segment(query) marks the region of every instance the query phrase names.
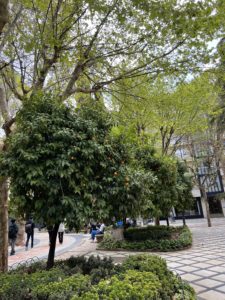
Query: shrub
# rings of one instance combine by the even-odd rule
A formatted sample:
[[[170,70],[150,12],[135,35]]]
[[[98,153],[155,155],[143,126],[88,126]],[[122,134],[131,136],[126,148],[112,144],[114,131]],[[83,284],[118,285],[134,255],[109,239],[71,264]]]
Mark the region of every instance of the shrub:
[[[113,263],[112,258],[108,258],[106,257],[102,259],[98,256],[97,257],[91,256],[89,258],[85,258],[84,256],[77,257],[71,256],[69,259],[55,262],[57,263],[55,264],[62,269],[66,273],[64,274],[71,275],[76,274],[78,273],[86,275],[90,275],[91,279],[91,282],[94,284],[98,283],[102,278],[106,278],[115,274],[116,273],[116,269],[118,269]]]
[[[55,282],[63,280],[65,276],[62,270],[56,268],[49,271],[42,271],[31,274],[26,274],[28,273],[23,274],[17,273],[19,274],[6,274],[0,276],[0,300],[17,300],[30,299],[30,295],[32,290],[42,284],[47,284],[50,282]]]
[[[133,300],[131,299],[140,300],[149,300],[158,299],[159,293],[160,288],[161,290],[161,284],[159,281],[157,276],[150,272],[141,272],[134,270],[129,270],[125,273],[114,276],[109,280],[104,280],[100,282],[97,286],[93,287],[91,291],[79,297],[75,295],[71,300],[79,300],[77,299],[86,300],[90,299],[97,300],[102,300],[106,299],[115,300],[119,299],[122,300]]]
[[[76,274],[76,275],[67,278],[60,282],[54,282],[40,285],[33,289],[32,293],[32,297],[35,299],[40,300],[69,300],[74,294],[79,296],[80,295],[85,292],[88,291],[91,287],[90,277],[87,275]]]
[[[174,299],[177,300],[197,300],[196,294],[193,288],[186,282],[182,280],[181,279],[181,278],[176,277],[175,280],[175,292]]]
[[[176,283],[175,278],[173,274],[167,267],[166,261],[160,257],[158,256],[145,254],[143,255],[137,255],[128,257],[123,263],[122,265],[122,269],[127,270],[132,269],[140,271],[151,272],[157,276],[160,281],[163,287],[159,290],[160,294],[160,299],[164,300],[165,299],[172,299],[170,298],[174,295],[175,285]]]
[[[148,227],[134,228],[128,228],[128,229],[124,231],[124,236],[126,240],[131,241],[138,241],[153,240],[170,239],[173,231],[172,227],[162,226],[146,226]]]
[[[180,231],[176,238],[176,239],[149,240],[132,242],[128,241],[116,241],[111,237],[108,236],[103,239],[102,243],[100,243],[99,248],[102,249],[112,250],[119,249],[133,250],[140,251],[148,250],[157,251],[165,251],[163,252],[183,249],[188,247],[191,246],[192,242],[192,236],[190,231],[188,227],[184,226],[185,227],[180,227],[179,231]],[[176,233],[174,229],[173,231],[171,232]]]
[[[31,274],[35,272],[36,272],[47,269],[46,268],[46,262],[44,261],[36,261],[38,262],[33,262],[28,265],[19,265],[17,268],[10,271],[8,272],[12,274],[18,273],[22,274],[26,273]]]

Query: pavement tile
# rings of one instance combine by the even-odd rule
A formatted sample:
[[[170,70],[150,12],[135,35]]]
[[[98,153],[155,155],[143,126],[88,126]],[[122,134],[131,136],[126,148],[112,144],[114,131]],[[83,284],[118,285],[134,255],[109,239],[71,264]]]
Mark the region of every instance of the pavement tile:
[[[220,265],[224,263],[224,261],[213,259],[212,259],[208,261],[208,263],[216,266],[216,265]]]
[[[213,276],[212,279],[219,280],[223,282],[225,282],[225,274],[218,274],[220,275]]]
[[[170,261],[174,261],[175,262],[183,260],[182,259],[182,257],[172,257],[168,256],[167,260]]]
[[[225,295],[225,285],[217,288],[216,289],[222,292],[224,292]]]
[[[193,274],[187,273],[181,276],[182,278],[183,279],[189,281],[189,282],[194,281],[200,279],[201,279],[201,277]]]
[[[217,272],[221,273],[225,272],[225,266],[214,266],[208,269],[208,270]]]
[[[184,265],[189,265],[194,263],[194,261],[187,259],[185,259],[181,261],[181,264]]]
[[[193,283],[190,283],[190,284],[194,289],[197,293],[199,293],[204,291],[207,289],[205,287],[199,286]]]
[[[171,268],[180,268],[181,270],[180,266],[181,268],[182,264],[174,262],[167,262],[167,265]]]
[[[198,257],[199,256],[192,258],[193,261],[200,262],[205,262],[209,260],[210,259],[203,257],[205,256],[200,256]],[[198,254],[200,252],[199,250]]]
[[[217,274],[218,273],[207,270],[199,270],[197,271],[196,271],[192,274],[198,275],[203,277],[207,277],[212,276]]]
[[[205,262],[200,262],[198,263],[193,264],[193,266],[199,269],[203,269],[208,268],[213,266]]]
[[[185,267],[180,267],[179,269],[186,272],[193,272],[198,270],[198,268],[191,266],[183,266]]]
[[[202,298],[200,299],[209,300],[225,300],[225,294],[223,293],[222,293],[212,290],[208,291],[198,294],[200,295],[198,296]]]
[[[196,283],[194,284],[205,286],[207,288],[213,288],[217,286],[221,285],[221,282],[216,280],[210,279],[203,279],[199,281],[194,282]]]

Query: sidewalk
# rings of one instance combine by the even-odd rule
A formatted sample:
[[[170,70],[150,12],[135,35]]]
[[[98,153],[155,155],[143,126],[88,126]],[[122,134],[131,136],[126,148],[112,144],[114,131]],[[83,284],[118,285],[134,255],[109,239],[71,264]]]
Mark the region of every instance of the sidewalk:
[[[34,239],[34,246],[31,250],[30,245],[29,243],[29,247],[27,252],[25,249],[25,245],[24,247],[16,247],[16,251],[15,255],[11,256],[9,256],[9,267],[15,266],[18,264],[30,259],[46,259],[48,255],[49,247],[49,240],[48,233],[46,232],[35,232]],[[56,256],[68,251],[70,251],[70,249],[75,249],[80,244],[82,239],[82,235],[70,234],[64,234],[64,239],[63,244],[59,244],[58,240],[57,238],[56,251]],[[10,246],[9,249],[10,251]]]
[[[175,273],[180,275],[181,278],[189,282],[196,292],[199,300],[225,300],[225,284],[224,286],[225,278],[225,221],[224,217],[219,219],[212,219],[213,226],[209,229],[207,226],[206,220],[202,219],[196,220],[188,220],[187,223],[191,230],[193,235],[193,245],[191,249],[181,251],[161,253],[148,253],[151,254],[158,255],[164,258],[167,262],[168,267]],[[94,250],[96,251],[89,252],[87,256],[94,255],[98,255],[103,258],[111,256],[115,262],[120,263],[130,255],[139,254],[142,252],[116,251],[106,251]],[[175,225],[182,224],[179,220]]]

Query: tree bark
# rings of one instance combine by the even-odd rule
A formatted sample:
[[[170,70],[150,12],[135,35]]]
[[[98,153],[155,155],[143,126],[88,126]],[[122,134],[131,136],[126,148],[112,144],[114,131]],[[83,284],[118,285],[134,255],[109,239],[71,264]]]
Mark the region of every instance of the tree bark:
[[[167,227],[169,227],[170,226],[169,221],[169,217],[166,217]]]
[[[0,272],[7,272],[8,268],[8,183],[7,178],[2,177],[1,179],[0,177]]]
[[[17,223],[19,228],[18,234],[17,236],[16,245],[20,246],[24,246],[25,244],[25,221],[21,219],[18,219]]]
[[[0,0],[0,36],[2,32],[4,27],[8,21],[9,16],[8,13],[8,0]]]
[[[212,227],[211,219],[210,215],[209,204],[207,194],[204,187],[202,188],[201,189],[202,195],[206,208],[207,221],[208,227]]]
[[[155,217],[155,226],[159,226],[160,225],[160,221],[159,217]]]
[[[186,226],[186,222],[185,213],[183,211],[182,214],[183,226]]]
[[[48,256],[47,265],[47,269],[51,269],[54,265],[55,251],[56,246],[56,242],[58,230],[60,224],[58,223],[56,224],[55,224],[52,231],[51,230],[50,240],[50,244]]]

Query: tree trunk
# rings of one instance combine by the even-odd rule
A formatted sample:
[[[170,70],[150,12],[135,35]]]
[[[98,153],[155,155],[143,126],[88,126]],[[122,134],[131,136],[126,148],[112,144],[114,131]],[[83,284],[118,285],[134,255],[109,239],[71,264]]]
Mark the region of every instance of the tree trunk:
[[[186,222],[185,213],[183,211],[182,214],[183,226],[186,226]]]
[[[0,272],[7,272],[8,268],[8,183],[7,178],[0,178]]]
[[[169,217],[166,217],[167,227],[171,226],[170,225],[169,221]]]
[[[202,188],[201,190],[204,202],[205,202],[206,210],[207,219],[208,227],[212,227],[210,214],[209,205],[207,194],[205,190],[205,188]]]
[[[0,36],[2,32],[4,27],[8,21],[8,0],[0,0]]]
[[[48,257],[47,264],[47,269],[51,269],[54,265],[55,251],[56,246],[56,242],[58,230],[60,224],[58,223],[59,224],[55,224],[52,231],[51,230],[50,239],[50,244]]]
[[[155,226],[159,226],[160,225],[160,221],[159,217],[155,217]]]
[[[16,242],[16,245],[20,246],[24,246],[25,244],[24,238],[25,236],[25,222],[24,220],[18,219],[18,222],[17,222],[19,229]]]

